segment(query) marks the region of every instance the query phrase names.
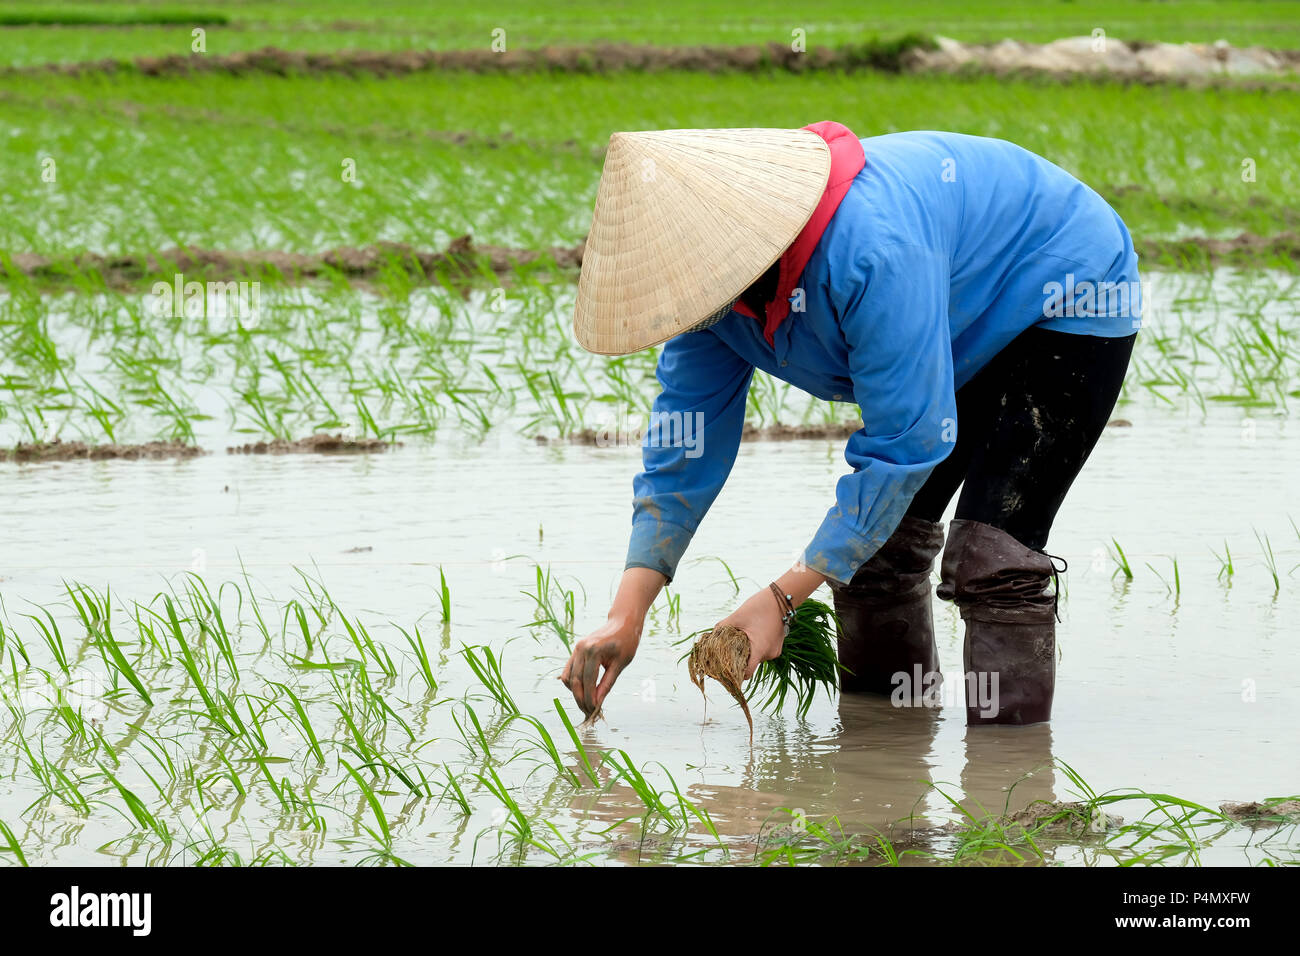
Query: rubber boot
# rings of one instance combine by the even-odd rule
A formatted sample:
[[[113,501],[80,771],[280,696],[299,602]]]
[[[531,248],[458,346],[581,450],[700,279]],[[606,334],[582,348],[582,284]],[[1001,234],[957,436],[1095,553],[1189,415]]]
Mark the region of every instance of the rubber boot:
[[[913,703],[920,701],[927,690],[937,698],[941,675],[933,631],[930,576],[934,559],[943,545],[943,524],[905,516],[891,537],[855,575],[849,585],[830,585],[839,624],[838,643],[840,663],[852,673],[841,673],[841,691],[848,693],[874,693],[896,696]]]
[[[1051,558],[1020,543],[1012,536],[988,524],[960,519],[952,521],[941,567],[940,598],[955,601],[965,623],[964,670],[968,727],[980,724],[1030,724],[1050,720],[1055,680],[1055,625],[1056,595],[1047,588],[1056,573]]]

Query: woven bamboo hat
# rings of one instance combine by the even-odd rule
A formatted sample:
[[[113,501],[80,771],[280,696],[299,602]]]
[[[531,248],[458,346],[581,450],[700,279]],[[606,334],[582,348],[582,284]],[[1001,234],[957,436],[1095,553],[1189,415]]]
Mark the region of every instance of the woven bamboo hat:
[[[826,187],[831,167],[830,149],[819,135],[809,130],[752,128],[617,132],[611,136],[582,263],[574,316],[575,337],[587,351],[618,356],[658,344],[696,325],[736,299],[789,247],[812,215]]]

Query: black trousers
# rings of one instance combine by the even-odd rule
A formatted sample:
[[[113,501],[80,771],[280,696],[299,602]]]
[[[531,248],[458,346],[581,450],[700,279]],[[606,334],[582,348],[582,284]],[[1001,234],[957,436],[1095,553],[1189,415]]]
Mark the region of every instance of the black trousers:
[[[1121,338],[1086,336],[1033,327],[1025,331],[957,392],[957,440],[951,454],[938,466],[912,500],[907,515],[937,522],[960,486],[955,518],[982,522],[1003,530],[1031,549],[1043,551],[1052,524],[1066,494],[1106,426],[1122,385],[1137,334]]]

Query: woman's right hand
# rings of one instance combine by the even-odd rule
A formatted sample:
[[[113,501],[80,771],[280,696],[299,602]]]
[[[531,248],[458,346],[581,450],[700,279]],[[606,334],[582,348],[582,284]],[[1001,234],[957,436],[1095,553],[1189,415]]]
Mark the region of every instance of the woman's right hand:
[[[576,702],[585,716],[589,717],[599,709],[620,674],[632,660],[639,645],[642,623],[640,619],[617,618],[612,616],[602,626],[576,642],[569,660],[560,678],[573,694]]]
[[[646,614],[659,592],[669,581],[661,572],[642,567],[629,567],[624,572],[606,623],[575,643],[571,656],[559,678],[571,692],[585,717],[589,718],[599,710],[620,674],[632,660],[637,650]]]

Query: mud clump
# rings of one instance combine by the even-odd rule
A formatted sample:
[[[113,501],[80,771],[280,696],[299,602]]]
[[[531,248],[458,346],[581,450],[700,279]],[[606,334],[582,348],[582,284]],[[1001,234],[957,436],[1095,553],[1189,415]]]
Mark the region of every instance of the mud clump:
[[[1045,801],[1035,803],[1008,816],[1006,821],[1025,830],[1039,829],[1050,834],[1061,834],[1078,835],[1103,833],[1122,825],[1123,821],[1120,816],[1105,813],[1100,807],[1091,807],[1081,802],[1053,802]]]
[[[271,441],[261,441],[227,448],[227,454],[266,454],[270,455],[289,454],[359,454],[380,453],[401,445],[374,438],[346,438],[339,434],[332,435],[319,434],[293,440],[276,439]]]
[[[704,677],[710,677],[720,683],[741,707],[749,726],[749,738],[752,745],[753,721],[742,687],[751,649],[750,641],[744,630],[730,625],[719,624],[699,639],[691,650],[688,661],[688,672],[690,679],[704,696]]]
[[[1219,809],[1226,817],[1249,826],[1273,826],[1300,821],[1300,799],[1289,799],[1270,802],[1226,802],[1221,804]]]
[[[58,462],[76,460],[135,460],[186,459],[205,454],[203,449],[177,441],[156,441],[139,444],[111,444],[93,445],[78,441],[65,442],[58,439],[52,441],[18,445],[0,452],[0,459],[21,463]]]

